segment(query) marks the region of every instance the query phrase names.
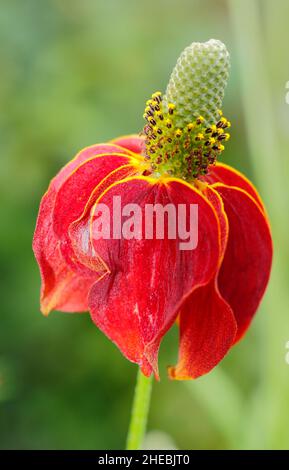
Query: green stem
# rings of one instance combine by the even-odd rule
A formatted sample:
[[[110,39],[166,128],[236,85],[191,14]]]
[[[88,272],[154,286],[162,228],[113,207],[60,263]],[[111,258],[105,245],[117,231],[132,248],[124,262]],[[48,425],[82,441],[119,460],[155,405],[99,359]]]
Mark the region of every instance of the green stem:
[[[149,377],[144,376],[140,370],[138,372],[133,403],[131,417],[128,434],[127,441],[126,450],[136,450],[140,449],[143,441],[143,439],[146,429],[147,420],[149,409],[151,393],[153,376]]]

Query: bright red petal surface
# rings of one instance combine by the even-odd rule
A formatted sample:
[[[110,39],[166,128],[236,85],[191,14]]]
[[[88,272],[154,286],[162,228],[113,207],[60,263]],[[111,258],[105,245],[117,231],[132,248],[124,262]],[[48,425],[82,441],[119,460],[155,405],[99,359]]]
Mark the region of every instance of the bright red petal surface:
[[[120,349],[127,358],[139,364],[144,374],[148,375],[153,371],[158,376],[157,359],[159,346],[163,336],[173,323],[186,296],[197,286],[207,284],[214,275],[217,269],[220,253],[219,230],[218,221],[214,210],[204,197],[196,190],[188,185],[177,180],[169,180],[163,182],[147,178],[134,177],[114,185],[97,201],[112,207],[114,196],[122,196],[122,206],[129,203],[138,203],[144,212],[145,204],[185,204],[189,218],[189,204],[199,204],[199,240],[197,248],[193,250],[179,250],[180,239],[170,239],[166,236],[164,240],[153,239],[129,240],[109,240],[109,251],[106,240],[93,240],[95,250],[104,260],[110,272],[93,287],[89,296],[89,306],[93,321]],[[92,215],[92,236],[94,233],[94,219]]]

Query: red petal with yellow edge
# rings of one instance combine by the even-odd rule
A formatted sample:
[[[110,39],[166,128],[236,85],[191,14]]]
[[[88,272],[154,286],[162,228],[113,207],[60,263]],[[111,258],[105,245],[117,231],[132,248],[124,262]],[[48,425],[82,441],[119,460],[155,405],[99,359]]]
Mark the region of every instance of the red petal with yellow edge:
[[[177,366],[169,368],[169,374],[170,378],[180,380],[196,378],[207,373],[220,362],[233,344],[237,330],[237,324],[232,310],[230,306],[222,297],[219,291],[217,281],[217,272],[216,275],[207,285],[195,289],[188,297],[181,309],[179,318],[180,336],[179,359]],[[222,201],[218,193],[209,187],[206,187],[204,193],[214,208],[218,216],[220,229],[220,239],[221,253],[219,267],[220,265],[226,248],[228,237],[228,221],[224,210]]]
[[[261,301],[269,279],[272,260],[272,242],[270,230],[267,219],[253,198],[243,190],[216,183],[213,188],[221,195],[229,223],[229,236],[226,251],[219,275],[218,283],[221,294],[231,307],[234,313],[238,326],[236,341],[241,338],[247,329]]]
[[[130,153],[124,148],[120,148],[117,144],[109,143],[108,144],[104,143],[105,144],[97,144],[87,147],[83,149],[71,160],[66,164],[52,180],[50,184],[57,190],[58,190],[63,183],[70,174],[80,165],[91,158],[101,154],[124,153],[130,156]]]
[[[42,281],[40,302],[41,304],[41,310],[44,314],[48,314],[52,309],[57,309],[65,311],[82,311],[87,310],[87,295],[92,282],[95,281],[95,274],[92,279],[86,275],[82,276],[76,275],[67,264],[60,249],[60,242],[53,230],[53,212],[57,195],[62,186],[71,173],[81,164],[99,153],[119,151],[119,146],[112,144],[98,144],[93,146],[85,148],[59,172],[51,182],[48,189],[41,202],[33,241],[33,250],[40,269]],[[126,153],[125,148],[122,152]],[[101,272],[105,269],[102,267]]]
[[[127,204],[135,203],[140,206],[144,224],[144,212],[146,204],[171,204],[176,207],[180,204],[184,204],[187,211],[186,223],[189,224],[190,204],[197,204],[199,220],[198,243],[196,249],[180,250],[181,238],[169,239],[165,230],[165,239],[152,239],[128,240],[123,238],[119,240],[109,240],[109,249],[107,249],[107,240],[93,239],[94,247],[111,271],[91,289],[89,297],[89,306],[93,321],[119,348],[128,359],[139,364],[144,374],[149,376],[152,371],[158,376],[157,356],[161,339],[174,322],[185,297],[197,286],[207,284],[214,275],[217,269],[220,253],[219,228],[216,214],[210,203],[195,189],[179,180],[170,179],[163,182],[143,177],[133,177],[111,186],[97,202],[112,207],[115,196],[121,196],[122,207]],[[92,236],[95,237],[94,223],[96,219],[92,214]]]
[[[113,143],[129,150],[135,153],[140,154],[141,154],[144,146],[144,138],[138,135],[134,135],[123,136],[118,138],[111,141]]]
[[[99,183],[110,173],[121,166],[131,163],[131,157],[119,154],[106,154],[93,157],[77,167],[66,179],[59,190],[56,197],[54,209],[54,214],[53,227],[56,234],[60,238],[67,233],[69,225],[81,215],[92,192]]]
[[[103,180],[115,170],[122,167],[137,162],[132,157],[120,154],[99,155],[88,160],[75,169],[66,180],[61,187],[56,197],[53,215],[53,229],[55,233],[61,241],[61,250],[64,257],[72,269],[76,266],[76,261],[68,231],[69,225],[81,216],[92,193],[101,184]],[[81,271],[81,273],[90,275],[84,267]]]
[[[90,237],[90,210],[102,193],[111,185],[118,181],[134,175],[138,172],[139,168],[134,165],[129,164],[120,167],[108,174],[96,187],[91,194],[81,216],[69,226],[68,235],[66,242],[66,250],[70,252],[67,260],[69,264],[72,264],[73,270],[78,269],[82,272],[85,265],[90,270],[94,270],[99,272],[99,268],[104,265],[100,257],[93,248]]]
[[[260,208],[264,211],[264,207],[261,199],[256,189],[250,181],[240,172],[228,165],[220,163],[216,163],[216,165],[209,167],[209,173],[202,179],[211,184],[218,183],[222,183],[229,186],[233,186],[242,189],[255,199]]]

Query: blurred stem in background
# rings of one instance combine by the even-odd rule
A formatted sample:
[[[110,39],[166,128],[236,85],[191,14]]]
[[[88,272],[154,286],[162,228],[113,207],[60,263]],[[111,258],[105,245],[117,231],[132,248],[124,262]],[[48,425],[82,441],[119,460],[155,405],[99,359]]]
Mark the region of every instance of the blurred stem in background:
[[[287,249],[287,227],[284,215],[289,210],[284,189],[286,185],[285,175],[278,140],[278,113],[274,109],[267,66],[267,57],[266,38],[261,23],[261,9],[266,4],[257,0],[228,0],[232,28],[239,56],[241,88],[247,135],[251,159],[255,174],[255,179],[267,206],[272,226],[275,249],[275,259],[269,289],[265,298],[264,307],[264,323],[265,327],[263,331],[264,356],[260,373],[260,386],[248,409],[245,440],[243,445],[247,447],[272,448],[287,446],[282,440],[285,411],[288,406],[284,402],[287,370],[284,361],[284,350],[286,339],[284,328],[286,324],[286,307],[288,303],[288,290],[285,284],[285,253]],[[250,430],[254,430],[254,435],[250,435]]]
[[[260,311],[263,326],[261,342],[263,351],[261,367],[257,372],[255,392],[248,397],[243,396],[229,376],[219,367],[208,376],[204,377],[201,381],[187,384],[190,391],[205,407],[213,422],[226,439],[229,448],[258,449],[288,448],[286,428],[289,409],[287,399],[289,393],[286,366],[284,359],[286,342],[288,334],[284,326],[288,324],[287,314],[289,299],[286,266],[288,255],[287,219],[283,215],[288,213],[288,202],[287,198],[285,173],[278,137],[278,114],[273,104],[270,79],[266,65],[268,61],[264,29],[261,24],[261,11],[266,14],[264,9],[265,3],[258,0],[228,0],[229,16],[238,56],[239,73],[246,130],[251,163],[254,170],[254,179],[269,212],[275,248],[274,262],[270,284]],[[225,408],[227,412],[224,419],[222,413]]]
[[[141,448],[146,430],[147,421],[149,410],[153,377],[154,376],[149,377],[149,378],[143,375],[140,369],[138,371],[134,397],[130,422],[127,440],[127,450],[137,450]]]
[[[233,448],[238,448],[241,440],[241,431],[243,419],[244,407],[244,399],[241,392],[229,375],[220,367],[216,367],[211,373],[197,380],[191,381],[186,381],[185,384],[190,392],[197,401],[203,405],[213,425],[221,434],[225,439],[228,447]]]
[[[277,134],[277,123],[274,115],[266,58],[266,44],[264,30],[261,25],[261,2],[257,0],[228,0],[232,28],[239,57],[241,88],[247,135],[251,160],[255,173],[255,178],[262,193],[262,197],[269,210],[272,221],[279,216],[280,212],[287,207],[282,184],[284,177],[280,160],[280,152]],[[274,198],[271,192],[272,182],[281,182],[274,189]]]

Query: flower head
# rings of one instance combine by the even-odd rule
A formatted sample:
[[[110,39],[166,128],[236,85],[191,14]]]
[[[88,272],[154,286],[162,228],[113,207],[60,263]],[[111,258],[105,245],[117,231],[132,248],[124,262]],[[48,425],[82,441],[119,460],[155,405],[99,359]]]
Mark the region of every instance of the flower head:
[[[169,80],[165,96],[157,92],[147,101],[144,116],[147,122],[144,127],[145,143],[145,156],[151,163],[151,167],[154,172],[179,177],[190,182],[194,179],[207,173],[208,166],[214,164],[220,154],[224,149],[224,142],[228,140],[230,136],[227,131],[231,123],[222,115],[221,106],[228,77],[229,69],[229,54],[224,44],[215,40],[211,40],[205,43],[194,43],[187,47],[180,56]]]
[[[177,366],[169,368],[169,377],[179,379],[194,378],[209,372],[245,333],[263,296],[269,277],[272,255],[272,244],[269,224],[263,204],[253,185],[241,174],[218,160],[229,137],[230,123],[220,111],[229,69],[229,56],[225,46],[219,41],[211,40],[204,44],[194,43],[182,53],[172,74],[165,95],[158,91],[147,101],[144,114],[145,126],[140,134],[120,138],[106,144],[98,144],[84,149],[58,173],[51,183],[41,202],[33,246],[42,277],[41,309],[44,314],[57,310],[76,312],[89,310],[93,321],[119,348],[128,359],[138,364],[145,375],[158,374],[158,352],[162,338],[177,320],[180,332],[179,360]],[[197,207],[197,238],[191,241],[190,249],[184,245],[193,216],[192,207]],[[170,225],[170,214],[175,215],[183,230]],[[150,211],[151,225],[145,226]],[[164,225],[159,236],[160,220]],[[113,213],[111,224],[110,209]]]

